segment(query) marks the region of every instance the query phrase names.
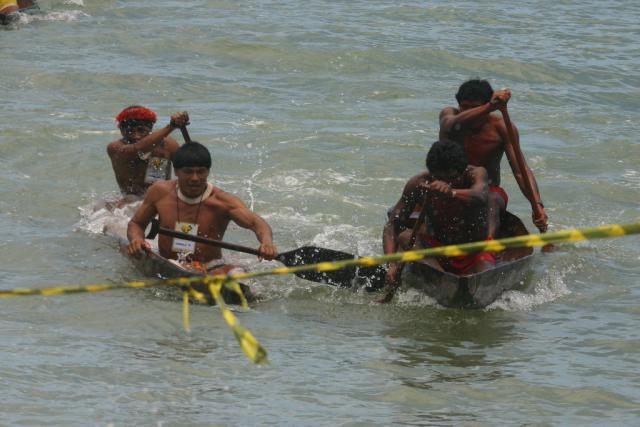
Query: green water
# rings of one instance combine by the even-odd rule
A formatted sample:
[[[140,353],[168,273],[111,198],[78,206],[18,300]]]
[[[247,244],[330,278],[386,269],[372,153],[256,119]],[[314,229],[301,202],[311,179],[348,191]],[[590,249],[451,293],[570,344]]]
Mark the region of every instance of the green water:
[[[639,96],[640,86],[640,7],[628,1],[534,2],[517,6],[509,2],[252,1],[40,0],[41,11],[0,32],[0,236],[0,289],[117,282],[138,277],[113,240],[99,233],[106,217],[88,214],[95,205],[116,195],[116,188],[105,145],[118,137],[114,116],[126,105],[141,103],[155,109],[163,125],[173,111],[189,110],[191,138],[207,144],[214,156],[213,183],[237,195],[271,223],[280,250],[312,244],[364,255],[380,254],[384,210],[395,202],[407,178],[422,170],[427,147],[437,138],[439,110],[454,103],[454,93],[462,81],[478,76],[513,89],[510,114],[520,130],[522,147],[539,183],[552,230],[638,221],[640,194]],[[537,258],[524,291],[508,293],[487,310],[467,311],[443,309],[430,300],[407,292],[386,307],[374,303],[376,296],[319,285],[291,277],[262,279],[254,285],[265,300],[239,316],[268,350],[271,364],[260,368],[247,362],[216,308],[193,307],[191,335],[181,329],[181,304],[148,291],[126,291],[45,298],[0,300],[0,425],[182,425],[636,425],[640,420],[640,382],[636,374],[640,358],[640,245],[637,237],[577,244]],[[531,224],[529,207],[504,163],[503,182],[510,195],[510,209]],[[236,227],[229,231],[228,241],[255,246],[252,235]],[[254,268],[277,266],[242,255],[228,254]]]

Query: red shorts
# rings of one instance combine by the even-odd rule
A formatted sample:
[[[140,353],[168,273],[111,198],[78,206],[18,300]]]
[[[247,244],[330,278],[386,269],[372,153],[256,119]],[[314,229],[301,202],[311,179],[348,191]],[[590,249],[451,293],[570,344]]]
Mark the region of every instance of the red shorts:
[[[501,196],[505,203],[505,209],[508,203],[508,196],[505,190],[501,187],[497,185],[489,185],[489,190],[490,192],[499,194]]]
[[[491,252],[477,252],[466,255],[451,257],[440,256],[436,258],[445,271],[455,274],[460,275],[468,274],[474,266],[483,261],[487,261],[494,265],[496,262],[496,254]],[[439,241],[428,235],[421,232],[418,237],[425,247],[438,247],[443,245]],[[487,240],[493,240],[490,236]]]

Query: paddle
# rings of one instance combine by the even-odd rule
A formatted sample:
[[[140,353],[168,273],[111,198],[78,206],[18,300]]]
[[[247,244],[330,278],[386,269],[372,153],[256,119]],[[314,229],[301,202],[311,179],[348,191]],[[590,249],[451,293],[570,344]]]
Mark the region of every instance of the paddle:
[[[187,129],[185,124],[185,126],[181,127],[180,128],[184,140],[186,144],[191,142],[191,139]]]
[[[304,279],[321,283],[326,283],[343,287],[350,287],[356,277],[368,280],[366,290],[373,291],[383,287],[386,270],[384,266],[354,267],[356,266],[332,272],[297,272],[296,275]],[[278,254],[275,259],[289,267],[350,259],[355,259],[354,255],[348,253],[322,248],[310,246],[306,246],[294,250]],[[169,229],[160,227],[158,222],[154,219],[148,238],[154,238],[158,233],[183,239],[216,246],[227,249],[259,256],[260,252],[256,249],[222,241],[190,235]],[[182,126],[180,130],[186,143],[190,143],[191,139],[186,126]]]
[[[507,143],[513,146],[517,163],[523,178],[525,186],[530,195],[533,197],[534,191],[534,187],[527,170],[526,163],[512,124],[510,118],[506,105],[501,110],[507,131],[508,135],[508,139]],[[550,252],[556,249],[553,244],[547,244],[542,249],[543,252]],[[540,229],[541,233],[547,232],[545,230]]]
[[[369,280],[369,285],[365,288],[369,291],[380,289],[383,285],[386,272],[384,266],[360,267],[353,266],[344,269],[328,272],[322,272],[308,271],[295,273],[298,277],[315,282],[324,283],[345,287],[350,287],[355,278],[365,278]],[[288,267],[292,267],[309,264],[350,259],[355,259],[354,255],[343,252],[311,246],[305,246],[300,248],[278,254],[275,259]],[[159,234],[210,245],[245,253],[260,256],[260,252],[256,249],[236,244],[188,234],[162,227],[157,220],[153,220],[147,238],[153,238]]]

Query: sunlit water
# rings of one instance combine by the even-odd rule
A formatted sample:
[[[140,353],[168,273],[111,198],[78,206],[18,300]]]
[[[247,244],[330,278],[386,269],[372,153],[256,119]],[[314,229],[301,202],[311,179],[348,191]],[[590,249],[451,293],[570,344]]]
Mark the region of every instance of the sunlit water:
[[[40,0],[41,10],[0,31],[0,160],[0,287],[4,289],[121,282],[140,277],[111,237],[101,234],[105,223],[125,225],[128,213],[100,210],[102,202],[116,198],[116,186],[105,149],[118,135],[113,117],[125,106],[141,102],[157,111],[162,125],[175,110],[189,110],[192,138],[206,144],[215,156],[211,182],[237,195],[272,224],[277,247],[286,250],[309,244],[365,255],[380,254],[384,210],[396,201],[406,179],[423,168],[425,152],[437,135],[439,110],[453,103],[458,84],[476,75],[515,92],[509,110],[522,135],[522,145],[539,183],[553,230],[638,221],[640,195],[639,94],[640,86],[640,7],[631,1],[533,2],[518,6],[510,2],[295,2]],[[269,350],[270,366],[258,367],[247,362],[216,308],[193,306],[191,335],[181,329],[181,305],[165,295],[143,290],[1,300],[0,425],[499,425],[636,425],[640,420],[640,308],[640,245],[636,237],[563,246],[557,253],[537,256],[524,290],[509,292],[485,310],[446,310],[422,295],[406,292],[387,306],[376,305],[376,296],[285,277],[260,279],[254,286],[264,299],[239,317]],[[504,183],[511,196],[510,208],[531,226],[529,208],[504,163]],[[225,239],[250,246],[257,244],[251,234],[234,226]],[[276,266],[239,254],[225,254],[255,269]]]

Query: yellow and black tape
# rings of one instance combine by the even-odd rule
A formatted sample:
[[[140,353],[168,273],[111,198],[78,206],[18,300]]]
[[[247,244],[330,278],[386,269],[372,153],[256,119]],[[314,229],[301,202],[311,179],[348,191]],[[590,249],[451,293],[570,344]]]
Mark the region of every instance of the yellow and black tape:
[[[474,242],[463,244],[438,247],[414,251],[401,252],[377,257],[365,257],[332,262],[326,262],[293,267],[282,267],[263,271],[234,274],[227,276],[227,280],[240,280],[271,275],[283,275],[306,271],[328,272],[351,266],[363,266],[367,267],[394,262],[413,262],[432,256],[446,256],[450,257],[464,255],[475,252],[499,252],[508,248],[529,247],[537,247],[552,243],[575,242],[603,238],[613,238],[640,233],[640,222],[626,224],[614,224],[582,229],[573,229],[541,234],[533,234],[500,239]]]
[[[626,224],[614,224],[582,229],[573,229],[543,234],[535,234],[488,241],[483,241],[403,252],[376,257],[365,257],[353,259],[292,267],[282,267],[262,271],[224,275],[130,282],[119,284],[98,284],[69,287],[57,287],[41,289],[24,289],[0,290],[0,298],[41,295],[49,296],[132,288],[136,289],[161,286],[179,286],[185,289],[184,301],[185,311],[183,317],[186,330],[189,326],[188,307],[189,296],[206,303],[206,296],[191,285],[198,283],[208,285],[209,290],[222,312],[224,319],[231,328],[248,358],[256,363],[266,362],[266,351],[249,331],[240,324],[237,319],[226,306],[220,293],[222,286],[226,286],[241,295],[243,307],[248,307],[238,283],[240,280],[273,275],[286,275],[304,271],[328,272],[351,266],[364,266],[368,267],[393,262],[413,262],[432,256],[458,256],[476,252],[499,252],[509,248],[542,246],[550,243],[575,242],[603,238],[613,238],[640,233],[640,222]]]
[[[183,299],[183,323],[185,330],[189,331],[189,296],[200,302],[206,303],[207,299],[205,294],[195,289],[192,285],[198,283],[206,284],[212,296],[219,306],[225,320],[238,340],[243,351],[254,363],[267,363],[267,352],[249,331],[240,324],[237,319],[225,304],[221,294],[222,286],[226,286],[240,296],[244,309],[249,307],[238,283],[230,280],[224,276],[206,276],[202,277],[181,278],[162,280],[158,279],[146,281],[139,281],[117,284],[97,284],[69,287],[57,287],[41,289],[28,289],[0,290],[0,298],[8,298],[22,296],[51,296],[83,293],[102,292],[111,290],[135,288],[136,289],[163,286],[178,286],[184,288]]]

